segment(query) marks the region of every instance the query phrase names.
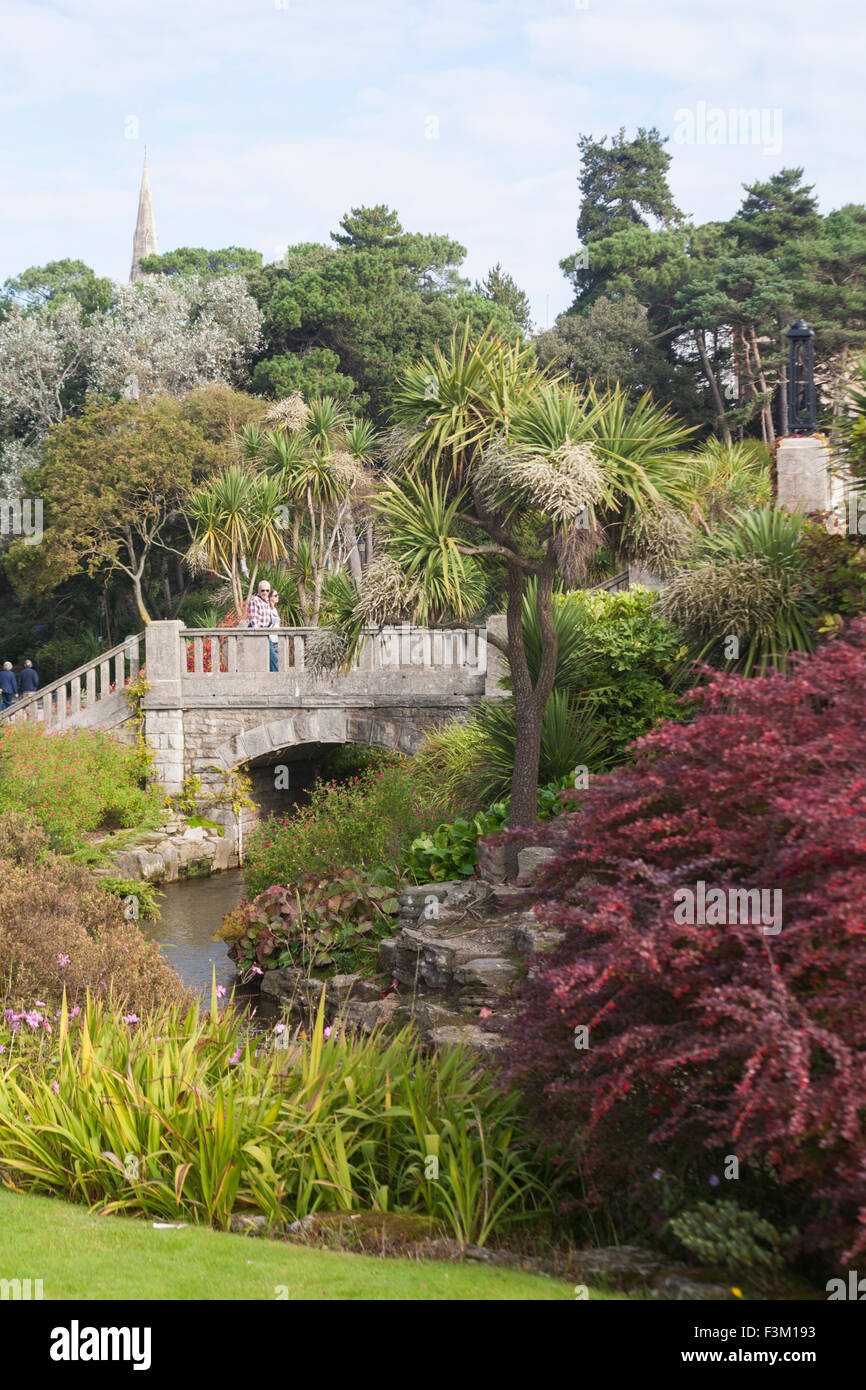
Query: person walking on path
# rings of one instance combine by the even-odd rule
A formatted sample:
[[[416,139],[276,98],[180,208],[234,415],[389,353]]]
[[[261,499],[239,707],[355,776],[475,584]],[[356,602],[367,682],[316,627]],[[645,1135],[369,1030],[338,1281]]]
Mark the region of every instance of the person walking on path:
[[[281,622],[278,607],[279,593],[272,589],[269,596],[270,606],[270,618],[269,625],[273,628],[280,628]],[[269,640],[270,651],[269,655],[271,672],[277,672],[279,668],[278,663],[277,641],[272,636]]]
[[[7,709],[18,696],[19,692],[17,681],[10,661],[5,661],[0,672],[0,695],[2,695],[2,704],[0,708]]]
[[[19,688],[22,695],[32,693],[38,689],[39,685],[39,676],[37,672],[33,667],[31,660],[27,659],[18,679]]]

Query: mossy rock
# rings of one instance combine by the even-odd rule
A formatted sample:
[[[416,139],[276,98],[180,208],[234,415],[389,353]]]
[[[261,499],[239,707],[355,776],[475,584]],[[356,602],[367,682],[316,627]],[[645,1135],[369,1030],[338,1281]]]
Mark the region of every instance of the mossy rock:
[[[431,1218],[413,1213],[394,1213],[362,1212],[317,1214],[292,1224],[287,1233],[288,1239],[294,1242],[321,1248],[391,1256],[419,1254],[425,1246],[446,1236],[447,1232],[443,1224]]]

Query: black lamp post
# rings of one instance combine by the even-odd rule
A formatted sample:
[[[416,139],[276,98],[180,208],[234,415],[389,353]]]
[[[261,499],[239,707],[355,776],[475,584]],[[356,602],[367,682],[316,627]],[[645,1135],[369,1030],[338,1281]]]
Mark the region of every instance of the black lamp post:
[[[788,432],[793,435],[807,435],[815,433],[817,427],[813,353],[814,330],[801,318],[792,324],[786,335],[789,341],[789,364],[787,388],[788,398]]]

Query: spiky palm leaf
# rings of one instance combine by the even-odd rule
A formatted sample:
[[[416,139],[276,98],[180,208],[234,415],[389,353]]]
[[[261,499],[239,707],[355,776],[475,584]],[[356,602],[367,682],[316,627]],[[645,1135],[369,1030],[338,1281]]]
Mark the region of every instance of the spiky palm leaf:
[[[567,690],[553,690],[543,717],[539,784],[556,781],[581,766],[593,772],[603,769],[608,740],[594,718],[594,700],[571,696]],[[510,700],[484,701],[473,712],[473,723],[479,735],[472,766],[467,772],[467,790],[482,804],[493,803],[509,793],[514,766],[516,738],[514,706]]]
[[[692,566],[675,577],[662,596],[661,610],[687,634],[697,657],[712,659],[747,675],[773,667],[785,670],[789,653],[814,651],[814,632],[819,610],[806,581],[805,560],[800,547],[803,516],[769,507],[738,514],[701,540]]]

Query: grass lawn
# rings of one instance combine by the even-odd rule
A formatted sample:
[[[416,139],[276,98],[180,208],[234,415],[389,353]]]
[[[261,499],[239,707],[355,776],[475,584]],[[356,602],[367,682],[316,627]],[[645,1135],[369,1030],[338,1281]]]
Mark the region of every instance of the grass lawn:
[[[572,1300],[575,1292],[568,1283],[493,1267],[400,1260],[316,1250],[282,1242],[221,1233],[204,1227],[156,1230],[149,1221],[117,1216],[94,1216],[84,1208],[56,1199],[15,1193],[0,1188],[0,1278],[42,1279],[44,1299],[105,1300],[273,1300],[278,1297],[299,1300]],[[612,1297],[595,1291],[589,1296],[601,1299]]]

